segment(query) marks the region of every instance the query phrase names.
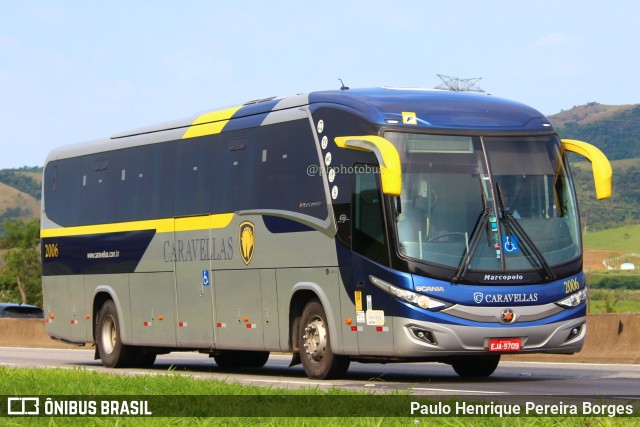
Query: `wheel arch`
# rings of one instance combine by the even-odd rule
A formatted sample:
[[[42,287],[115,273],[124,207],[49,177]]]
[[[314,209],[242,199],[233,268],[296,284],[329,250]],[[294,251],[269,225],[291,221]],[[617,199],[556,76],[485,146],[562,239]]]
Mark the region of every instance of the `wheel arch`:
[[[333,352],[340,355],[343,351],[342,338],[335,315],[335,306],[337,303],[339,313],[339,302],[338,300],[332,305],[329,297],[323,289],[317,284],[313,282],[300,282],[292,287],[289,306],[289,346],[292,352],[298,353],[300,344],[297,340],[298,334],[297,333],[303,310],[307,303],[313,299],[317,299],[323,307],[327,318],[329,333],[331,337],[331,347]]]
[[[92,325],[93,330],[92,332],[94,343],[96,342],[96,324],[98,321],[98,313],[106,301],[111,300],[115,305],[118,315],[118,319],[120,334],[120,338],[123,343],[129,343],[130,339],[129,329],[126,325],[123,306],[116,292],[109,286],[98,286],[95,290],[93,301],[93,317],[94,321]]]

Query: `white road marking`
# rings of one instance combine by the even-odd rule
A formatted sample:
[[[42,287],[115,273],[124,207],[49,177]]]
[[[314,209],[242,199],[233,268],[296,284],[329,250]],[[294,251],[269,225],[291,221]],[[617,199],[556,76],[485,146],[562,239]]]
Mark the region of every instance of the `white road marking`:
[[[430,388],[413,387],[412,390],[429,391],[446,392],[450,392],[456,394],[460,393],[473,394],[486,394],[493,395],[493,394],[497,395],[508,394],[507,392],[487,391],[470,390],[454,389]]]
[[[279,380],[257,379],[244,379],[241,381],[250,383],[257,382],[270,383],[274,383],[298,385],[312,385],[317,386],[315,385],[326,386],[335,386],[335,384],[326,382],[313,382],[301,381]]]

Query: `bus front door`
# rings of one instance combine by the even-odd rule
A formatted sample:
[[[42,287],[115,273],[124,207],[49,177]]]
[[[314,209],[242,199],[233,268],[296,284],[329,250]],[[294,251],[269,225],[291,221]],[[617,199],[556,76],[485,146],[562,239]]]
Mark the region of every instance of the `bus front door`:
[[[356,287],[355,305],[359,353],[363,355],[387,355],[394,347],[392,326],[390,317],[385,315],[385,308],[388,295],[383,295],[371,282],[370,276],[378,274],[378,265],[389,265],[388,241],[384,223],[383,200],[379,176],[375,167],[368,165],[356,165],[354,177],[354,190],[352,222],[352,259],[353,275],[352,279]]]

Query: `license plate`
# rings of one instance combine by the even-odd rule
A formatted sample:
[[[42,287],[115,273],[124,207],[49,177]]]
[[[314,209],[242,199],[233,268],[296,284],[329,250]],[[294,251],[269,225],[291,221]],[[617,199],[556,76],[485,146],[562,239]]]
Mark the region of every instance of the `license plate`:
[[[521,350],[521,338],[500,338],[498,339],[489,339],[489,352],[516,352]]]

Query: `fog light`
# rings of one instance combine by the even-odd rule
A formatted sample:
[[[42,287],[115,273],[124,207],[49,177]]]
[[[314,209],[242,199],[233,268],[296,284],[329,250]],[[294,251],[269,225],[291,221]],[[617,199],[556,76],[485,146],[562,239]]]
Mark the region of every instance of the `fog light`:
[[[585,325],[580,325],[580,326],[572,328],[569,333],[565,341],[566,342],[570,341],[574,339],[580,335],[583,329],[583,326]]]
[[[409,328],[412,333],[414,337],[429,344],[433,345],[437,345],[437,341],[432,331],[422,329],[414,327]]]

